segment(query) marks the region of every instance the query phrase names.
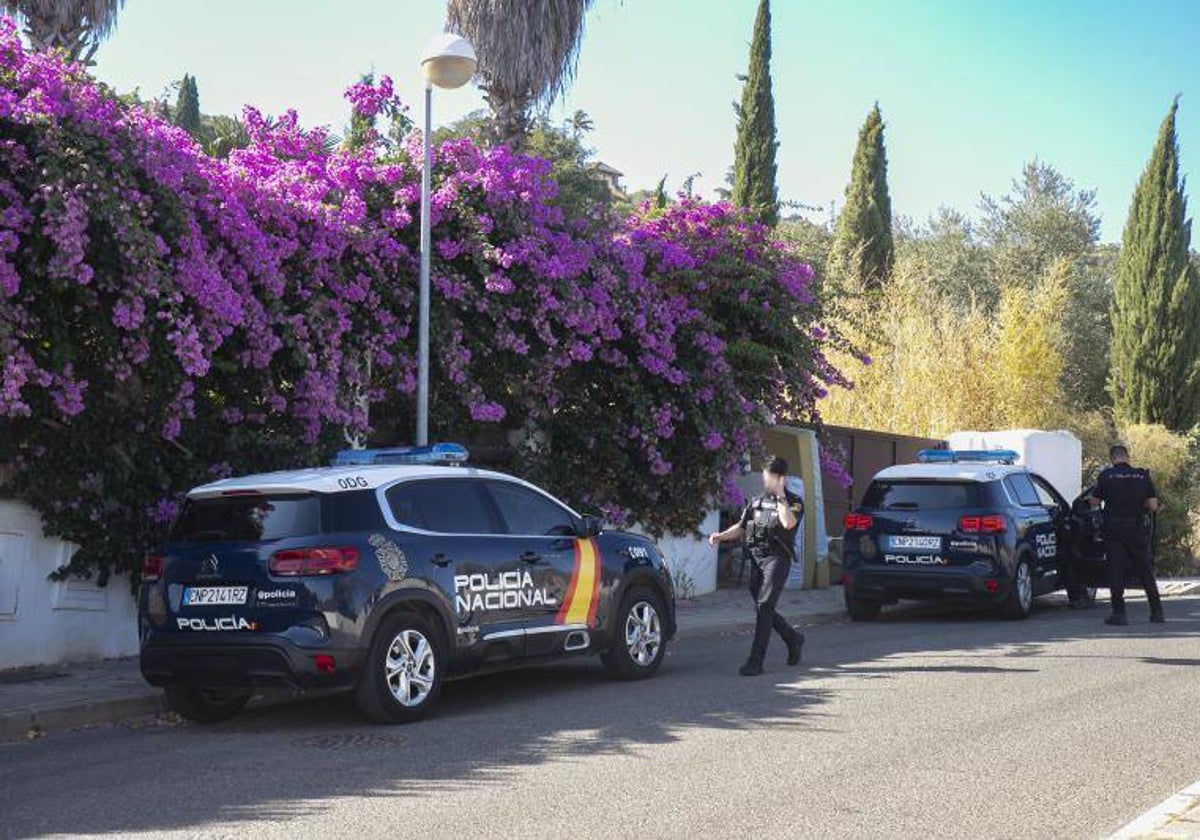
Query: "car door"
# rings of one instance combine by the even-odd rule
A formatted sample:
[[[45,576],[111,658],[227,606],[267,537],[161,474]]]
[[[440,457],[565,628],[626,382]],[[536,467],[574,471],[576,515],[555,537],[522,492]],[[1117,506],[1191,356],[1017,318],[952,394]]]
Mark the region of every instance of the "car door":
[[[1042,537],[1038,547],[1039,561],[1053,560],[1052,567],[1057,579],[1062,580],[1059,571],[1061,564],[1071,560],[1070,555],[1075,538],[1072,513],[1068,503],[1047,480],[1036,474],[1030,473],[1029,477],[1039,498],[1041,505],[1047,509],[1054,527],[1053,537],[1048,536]]]
[[[514,554],[494,504],[479,479],[466,477],[411,479],[388,489],[386,497],[394,519],[410,538],[405,542],[419,568],[428,568],[437,586],[453,600],[458,635],[457,646],[472,649],[475,658],[485,661],[501,661],[524,656],[525,611],[521,603],[519,581],[524,568],[518,556]]]
[[[600,584],[600,557],[595,541],[578,538],[579,520],[567,508],[546,494],[515,480],[489,479],[485,483],[508,533],[507,557],[516,559],[522,568],[522,585],[525,590],[526,652],[527,656],[544,656],[564,652],[570,647],[579,645],[584,638],[573,631],[589,629]]]
[[[1014,511],[1019,515],[1020,523],[1019,539],[1022,546],[1027,547],[1034,558],[1034,593],[1039,594],[1053,588],[1057,580],[1058,531],[1050,509],[1044,504],[1029,473],[1017,472],[1005,477],[1006,488],[1018,504]]]

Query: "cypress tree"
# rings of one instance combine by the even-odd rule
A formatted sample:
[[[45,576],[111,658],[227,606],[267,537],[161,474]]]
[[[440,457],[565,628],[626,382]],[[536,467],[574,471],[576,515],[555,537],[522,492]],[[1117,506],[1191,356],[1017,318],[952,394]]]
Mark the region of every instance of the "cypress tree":
[[[835,236],[829,259],[829,273],[831,277],[858,283],[868,290],[876,289],[890,276],[894,261],[894,250],[890,199],[887,182],[887,165],[884,141],[884,123],[877,102],[860,130],[844,207],[837,221]]]
[[[174,113],[174,124],[185,130],[194,137],[199,137],[201,130],[201,121],[198,89],[195,77],[185,74],[181,83]]]
[[[1116,270],[1112,311],[1113,336],[1110,387],[1117,417],[1131,423],[1158,423],[1177,431],[1187,430],[1197,421],[1200,404],[1200,281],[1189,261],[1190,221],[1187,217],[1185,186],[1179,175],[1179,152],[1175,129],[1177,98],[1161,125],[1153,153],[1135,189]]]
[[[735,107],[738,119],[733,180],[732,201],[738,206],[751,208],[766,225],[774,226],[778,220],[778,209],[776,151],[777,147],[774,105],[770,72],[771,42],[770,28],[771,20],[769,0],[760,0],[755,22],[748,71],[744,81],[741,103]]]

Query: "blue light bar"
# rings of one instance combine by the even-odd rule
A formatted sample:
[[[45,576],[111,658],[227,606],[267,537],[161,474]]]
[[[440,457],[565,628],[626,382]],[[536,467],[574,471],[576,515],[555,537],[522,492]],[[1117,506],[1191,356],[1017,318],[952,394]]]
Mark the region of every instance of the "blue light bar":
[[[461,465],[469,459],[469,451],[462,444],[448,443],[439,443],[430,446],[351,450],[341,450],[332,461],[333,466],[408,465]]]
[[[1012,465],[1020,458],[1019,453],[1011,450],[940,450],[928,449],[918,452],[918,462],[923,463],[996,463]]]

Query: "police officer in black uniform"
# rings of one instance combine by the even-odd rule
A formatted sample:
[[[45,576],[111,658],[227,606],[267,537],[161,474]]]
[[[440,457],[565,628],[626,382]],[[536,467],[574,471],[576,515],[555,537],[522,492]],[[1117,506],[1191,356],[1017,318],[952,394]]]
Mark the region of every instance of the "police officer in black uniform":
[[[752,500],[737,523],[725,531],[710,535],[710,544],[738,540],[745,534],[752,561],[751,578],[751,592],[756,602],[756,628],[749,658],[739,671],[744,676],[756,676],[763,673],[763,663],[773,628],[784,639],[788,650],[787,661],[789,665],[798,665],[801,659],[804,636],[778,614],[776,606],[788,578],[792,562],[795,530],[803,513],[803,499],[785,489],[789,465],[783,458],[770,456],[763,472],[764,494]]]
[[[1146,518],[1160,508],[1157,493],[1148,471],[1131,466],[1128,449],[1122,445],[1115,445],[1110,450],[1111,466],[1101,472],[1089,500],[1094,507],[1104,502],[1104,544],[1109,567],[1112,613],[1105,623],[1111,625],[1128,625],[1124,601],[1124,587],[1127,570],[1131,567],[1141,581],[1149,601],[1152,622],[1160,623],[1165,620],[1150,558],[1150,541]]]

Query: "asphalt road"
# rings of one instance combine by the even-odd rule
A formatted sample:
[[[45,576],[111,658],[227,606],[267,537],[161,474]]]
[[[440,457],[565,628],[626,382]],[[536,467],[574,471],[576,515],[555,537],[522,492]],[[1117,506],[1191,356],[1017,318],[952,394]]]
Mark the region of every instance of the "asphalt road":
[[[1132,605],[1130,628],[1102,627],[1103,609],[1082,613],[1045,605],[1028,622],[1007,623],[985,615],[921,608],[869,625],[834,624],[809,629],[805,668],[788,669],[776,639],[767,676],[747,680],[735,674],[749,644],[744,634],[680,640],[657,679],[639,684],[612,684],[590,661],[460,682],[447,686],[437,717],[405,728],[364,725],[347,700],[324,699],[251,710],[227,724],[207,728],[148,723],[64,734],[0,748],[0,835],[173,832],[190,836],[603,837],[852,836],[1088,837],[1105,835],[1200,776],[1196,666],[1200,664],[1200,599],[1168,601],[1170,624],[1148,625],[1145,604]]]

